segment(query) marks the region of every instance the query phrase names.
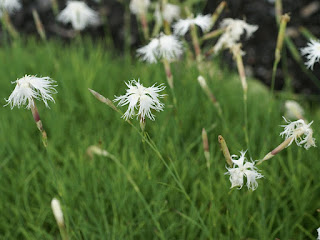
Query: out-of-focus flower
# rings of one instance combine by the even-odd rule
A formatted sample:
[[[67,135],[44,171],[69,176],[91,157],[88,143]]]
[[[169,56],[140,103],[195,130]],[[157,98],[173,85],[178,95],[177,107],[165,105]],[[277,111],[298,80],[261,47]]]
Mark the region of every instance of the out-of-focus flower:
[[[311,39],[309,43],[306,45],[308,46],[301,49],[301,53],[302,55],[306,55],[307,60],[308,60],[305,64],[307,67],[312,69],[313,71],[313,67],[316,62],[319,62],[320,56],[320,41]]]
[[[284,120],[289,124],[287,125],[282,125],[283,128],[284,126],[284,131],[280,133],[280,136],[285,137],[285,139],[291,138],[291,140],[287,147],[291,145],[294,140],[298,146],[304,145],[304,149],[309,149],[311,146],[316,147],[315,143],[315,139],[313,137],[313,131],[310,126],[313,122],[313,121],[307,125],[304,120],[300,119],[296,121],[292,122],[289,121],[284,118]]]
[[[18,10],[21,9],[22,4],[21,6],[20,0],[0,0],[0,17],[2,16],[2,12],[5,11],[9,13],[9,14],[13,13]]]
[[[257,179],[259,179],[263,177],[263,176],[260,172],[259,174],[257,167],[254,166],[254,162],[250,162],[246,160],[245,153],[247,152],[241,151],[241,157],[240,155],[239,159],[237,155],[233,155],[232,154],[231,159],[233,163],[233,167],[231,168],[227,168],[228,172],[224,173],[230,175],[231,188],[236,187],[238,186],[240,190],[241,189],[244,183],[244,179],[242,178],[246,177],[247,178],[247,182],[246,184],[249,190],[250,189],[254,190],[258,187]]]
[[[131,0],[130,3],[129,7],[131,12],[136,15],[145,15],[147,12],[148,8],[150,4],[150,0]]]
[[[177,23],[173,24],[174,34],[182,36],[186,34],[188,31],[191,25],[196,25],[200,27],[203,32],[209,31],[212,25],[212,20],[211,15],[202,15],[200,14],[195,18],[180,19]]]
[[[171,61],[181,56],[183,52],[183,46],[182,44],[175,36],[171,35],[159,34],[161,35],[157,38],[152,39],[149,44],[137,50],[137,54],[140,56],[143,61],[147,61],[149,63],[155,63],[160,59],[165,59],[169,61]]]
[[[304,111],[302,107],[296,101],[292,100],[287,100],[285,103],[285,114],[286,118],[293,119],[299,119],[303,117],[304,113]]]
[[[64,225],[64,221],[63,214],[60,204],[59,200],[58,200],[55,198],[53,198],[51,202],[51,206],[54,216],[59,227],[63,227]]]
[[[21,105],[25,105],[27,104],[26,108],[31,108],[34,104],[34,99],[42,100],[45,104],[47,108],[48,106],[47,100],[55,102],[51,95],[57,93],[55,87],[57,86],[53,84],[56,82],[49,77],[44,77],[40,78],[35,76],[25,75],[24,77],[11,83],[16,84],[15,88],[9,97],[6,101],[8,103],[5,105],[10,105],[11,109],[16,106],[19,108]]]
[[[168,3],[166,4],[165,4],[162,11],[160,11],[160,4],[157,4],[156,7],[155,12],[154,14],[157,22],[162,22],[163,19],[169,23],[173,22],[173,20],[176,20],[180,18],[180,7],[176,5]]]
[[[242,34],[246,33],[246,38],[250,38],[254,32],[258,29],[258,25],[251,25],[242,20],[229,18],[227,18],[222,21],[219,28],[225,29],[225,31],[214,46],[214,51],[217,52],[225,48],[231,49],[233,46],[239,42]]]
[[[118,102],[118,106],[124,106],[128,104],[128,109],[122,117],[127,120],[135,115],[140,118],[140,121],[143,122],[145,121],[145,116],[152,120],[156,119],[150,110],[163,111],[164,104],[160,102],[159,98],[162,98],[166,95],[160,95],[159,92],[163,91],[166,87],[161,84],[157,86],[155,84],[150,87],[146,88],[139,81],[133,80],[126,83],[126,84],[129,89],[126,90],[126,94],[115,98],[113,101]],[[138,109],[138,113],[136,113],[136,109]]]
[[[320,240],[320,226],[317,230],[318,235],[317,240]]]
[[[58,15],[57,20],[65,24],[70,23],[72,24],[72,27],[76,30],[80,31],[84,29],[88,26],[94,26],[98,25],[100,21],[98,13],[87,6],[85,2],[79,1],[68,1],[65,9],[61,11],[62,12]]]

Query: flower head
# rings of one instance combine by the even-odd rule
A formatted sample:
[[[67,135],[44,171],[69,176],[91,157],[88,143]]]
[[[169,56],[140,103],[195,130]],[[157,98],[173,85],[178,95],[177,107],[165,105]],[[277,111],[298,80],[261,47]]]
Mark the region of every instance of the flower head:
[[[63,212],[62,211],[59,200],[58,200],[55,198],[53,198],[51,202],[51,207],[55,218],[57,223],[59,226],[63,226],[64,224]]]
[[[6,101],[8,106],[10,104],[11,109],[16,106],[19,108],[21,105],[25,105],[27,104],[26,108],[31,108],[34,104],[34,99],[42,100],[45,103],[46,107],[49,107],[47,101],[49,100],[55,102],[51,95],[57,93],[56,88],[53,88],[57,86],[52,84],[56,82],[48,77],[44,77],[40,78],[35,76],[25,75],[24,77],[11,83],[16,84],[15,88],[9,97]]]
[[[289,124],[287,125],[282,125],[283,128],[284,126],[284,131],[280,133],[280,136],[285,137],[285,139],[291,138],[291,142],[287,145],[290,146],[291,145],[294,140],[298,146],[300,146],[304,144],[304,148],[308,150],[311,146],[315,147],[315,140],[313,137],[313,131],[310,126],[313,122],[313,121],[307,125],[304,120],[300,119],[296,121],[292,122],[286,120],[283,116],[284,120]]]
[[[245,154],[246,152],[241,151],[241,157],[240,155],[239,159],[237,155],[233,155],[232,154],[231,159],[233,163],[233,167],[231,168],[227,168],[228,172],[224,173],[230,175],[231,187],[232,188],[237,186],[241,189],[244,183],[244,179],[243,181],[244,176],[248,179],[246,184],[249,190],[250,189],[254,190],[257,188],[258,184],[256,180],[261,178],[264,176],[258,172],[256,167],[254,166],[254,162],[250,162],[246,160]],[[238,158],[237,160],[235,159]]]
[[[189,29],[191,25],[196,25],[200,27],[203,32],[209,31],[212,25],[212,19],[210,15],[203,15],[199,14],[196,18],[192,18],[182,19],[173,25],[174,33],[174,34],[182,36],[186,34]]]
[[[118,102],[118,106],[123,106],[129,104],[128,109],[122,117],[127,120],[135,115],[140,118],[141,122],[145,120],[145,116],[152,120],[155,120],[155,118],[151,111],[151,110],[162,111],[164,107],[164,104],[160,102],[159,98],[162,98],[166,95],[160,95],[159,92],[163,91],[166,87],[161,84],[157,86],[155,84],[150,87],[146,88],[139,81],[133,80],[126,83],[126,84],[129,89],[126,90],[126,94],[115,98],[113,101]],[[136,109],[138,111],[136,114]]]
[[[320,41],[311,39],[309,43],[306,45],[308,46],[301,49],[301,53],[302,55],[306,55],[307,60],[308,60],[305,64],[307,67],[312,69],[313,71],[313,67],[316,62],[319,62],[320,58]]]
[[[180,18],[180,7],[176,5],[167,3],[168,4],[165,4],[161,12],[160,9],[160,4],[157,4],[156,7],[154,15],[156,19],[157,22],[162,22],[162,18],[163,19],[169,23],[176,19],[176,20]]]
[[[67,7],[58,15],[57,20],[65,24],[69,23],[70,22],[75,30],[79,30],[79,31],[84,29],[88,26],[94,26],[98,24],[99,24],[99,18],[98,13],[87,6],[85,2],[79,1],[68,1],[67,3]]]
[[[230,49],[236,44],[240,41],[241,36],[245,33],[247,38],[250,38],[254,32],[258,29],[258,25],[251,25],[242,20],[229,18],[225,18],[222,22],[221,21],[220,28],[225,29],[225,31],[219,39],[214,48],[215,52],[217,52],[222,49],[224,48],[228,48]]]
[[[136,15],[142,15],[146,14],[147,11],[150,4],[150,0],[131,0],[130,3],[129,7],[131,12]]]
[[[317,240],[320,240],[320,226],[317,230],[318,235]]]
[[[292,100],[287,100],[285,103],[285,116],[290,119],[297,119],[302,118],[303,114],[304,116],[304,111],[302,107],[296,101]]]
[[[149,44],[137,50],[138,55],[141,56],[141,59],[150,63],[155,63],[160,59],[165,59],[169,61],[171,61],[177,58],[182,55],[183,51],[183,47],[181,42],[177,40],[176,36],[171,35],[159,34],[161,35],[157,38],[152,39]]]
[[[0,0],[0,18],[1,16],[3,11],[5,11],[9,13],[10,14],[16,11],[17,10],[21,9],[21,5],[20,0]]]

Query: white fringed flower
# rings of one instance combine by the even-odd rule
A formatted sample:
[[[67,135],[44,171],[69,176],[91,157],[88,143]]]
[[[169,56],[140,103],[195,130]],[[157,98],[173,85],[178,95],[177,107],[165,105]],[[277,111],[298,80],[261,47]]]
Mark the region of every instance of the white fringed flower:
[[[172,35],[168,35],[160,34],[159,38],[155,38],[151,40],[149,44],[137,50],[137,54],[140,56],[143,61],[147,61],[149,63],[156,63],[158,60],[165,59],[169,61],[172,61],[181,56],[183,52],[183,46],[181,42],[174,36]]]
[[[31,108],[34,104],[34,99],[42,100],[45,104],[47,108],[48,106],[47,100],[55,102],[51,95],[57,93],[56,88],[55,90],[56,85],[52,85],[56,82],[49,77],[44,77],[40,78],[35,76],[25,75],[24,77],[11,83],[13,84],[17,83],[15,88],[9,97],[6,101],[8,103],[5,105],[10,105],[11,109],[16,106],[19,108],[23,105],[27,104],[26,108]]]
[[[157,4],[156,7],[154,15],[156,19],[157,22],[162,22],[162,18],[163,19],[169,23],[173,22],[173,20],[176,20],[180,18],[180,7],[176,5],[167,3],[164,7],[162,11],[160,11],[160,4]]]
[[[143,122],[147,116],[150,120],[155,120],[155,118],[151,111],[154,110],[158,111],[163,111],[164,104],[160,102],[159,98],[162,98],[166,95],[160,95],[159,92],[163,91],[166,87],[161,84],[157,86],[155,84],[150,87],[146,88],[139,81],[133,80],[126,83],[126,84],[129,89],[126,90],[126,94],[115,98],[113,101],[118,102],[118,106],[124,106],[128,104],[128,109],[122,117],[127,120],[135,115],[140,118],[140,121]],[[136,114],[136,108],[139,111]]]
[[[242,179],[246,176],[247,180],[246,184],[249,190],[250,189],[254,190],[258,187],[257,179],[259,179],[263,177],[263,176],[260,172],[259,174],[257,167],[254,166],[254,162],[250,162],[246,160],[245,154],[246,152],[241,151],[241,157],[240,155],[239,159],[237,155],[233,155],[232,154],[231,159],[233,163],[233,167],[231,168],[227,168],[228,172],[224,173],[230,175],[231,188],[236,187],[238,186],[240,190],[241,189],[244,183],[244,179]]]
[[[214,46],[214,51],[217,52],[225,48],[231,49],[232,47],[240,41],[241,36],[245,33],[247,38],[250,38],[254,32],[258,29],[258,25],[251,25],[242,20],[229,18],[227,18],[222,21],[219,28],[225,29],[225,31]]]
[[[9,13],[9,14],[13,13],[18,10],[21,9],[22,5],[21,6],[20,0],[0,0],[0,17],[2,16],[2,12],[5,11]]]
[[[130,3],[129,7],[131,12],[136,15],[142,15],[146,14],[150,4],[150,0],[131,0]]]
[[[290,119],[298,119],[303,117],[304,113],[304,111],[302,107],[296,101],[292,100],[287,100],[285,103],[285,116]]]
[[[211,15],[203,15],[199,14],[196,18],[192,18],[184,19],[179,20],[178,22],[173,25],[174,33],[174,34],[182,36],[186,34],[188,31],[191,25],[194,25],[192,24],[199,26],[203,32],[209,31],[212,25],[212,20]]]
[[[51,207],[55,218],[57,223],[59,226],[63,226],[64,224],[63,212],[62,211],[59,200],[58,200],[55,198],[53,198],[51,202]]]
[[[307,47],[301,49],[301,53],[302,55],[306,55],[307,60],[308,60],[305,64],[307,67],[312,69],[313,71],[313,67],[316,62],[319,62],[320,58],[320,41],[311,39],[309,43],[308,42]]]
[[[310,126],[313,122],[313,121],[307,125],[304,120],[300,119],[296,121],[292,122],[286,120],[283,116],[284,120],[289,124],[287,125],[282,125],[283,128],[284,126],[284,131],[280,133],[281,137],[285,136],[285,139],[292,138],[290,142],[287,147],[291,145],[294,140],[298,146],[304,145],[304,149],[309,149],[311,146],[316,147],[315,143],[315,139],[313,137],[313,131]]]
[[[99,24],[99,18],[98,13],[87,6],[85,2],[79,1],[68,1],[65,9],[61,11],[62,12],[58,15],[57,20],[65,24],[70,23],[71,23],[74,29],[79,31],[84,29],[88,26],[95,26]]]

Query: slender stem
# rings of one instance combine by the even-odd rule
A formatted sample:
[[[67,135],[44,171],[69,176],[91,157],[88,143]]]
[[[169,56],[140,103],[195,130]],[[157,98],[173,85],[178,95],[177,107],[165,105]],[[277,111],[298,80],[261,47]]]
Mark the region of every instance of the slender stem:
[[[42,23],[39,16],[38,12],[34,9],[32,9],[32,13],[33,17],[36,27],[38,33],[43,41],[46,41],[46,34]]]
[[[226,1],[222,1],[218,6],[215,11],[212,15],[212,27],[214,26],[217,20],[221,14],[227,4]]]
[[[43,125],[40,118],[38,110],[34,101],[33,99],[33,103],[31,105],[31,109],[33,117],[37,126],[37,127],[41,133],[42,135],[42,140],[44,147],[47,147],[47,136],[46,132],[43,127]]]
[[[248,130],[248,120],[247,93],[248,89],[245,71],[243,62],[242,57],[241,45],[239,43],[232,48],[233,55],[236,61],[238,72],[240,77],[243,90],[243,94],[244,112],[244,127],[245,139],[247,146],[247,150],[248,148],[249,155],[251,155],[250,148],[250,144]]]
[[[174,107],[177,108],[177,101],[174,90],[174,84],[173,77],[170,64],[168,61],[169,60],[163,59],[163,61],[162,61],[164,66],[165,72],[167,78],[168,84],[170,88],[173,98]]]
[[[17,39],[19,36],[19,34],[13,25],[10,19],[10,17],[7,11],[4,11],[3,14],[2,19],[2,23],[4,28],[7,29],[7,30],[13,39]]]
[[[202,59],[201,54],[201,50],[198,37],[196,26],[193,23],[190,27],[191,39],[192,37],[192,43],[194,48],[196,59],[198,64],[200,63]]]
[[[145,41],[146,40],[150,39],[149,38],[149,31],[147,19],[145,14],[143,14],[138,17],[140,17],[140,21],[142,28]]]

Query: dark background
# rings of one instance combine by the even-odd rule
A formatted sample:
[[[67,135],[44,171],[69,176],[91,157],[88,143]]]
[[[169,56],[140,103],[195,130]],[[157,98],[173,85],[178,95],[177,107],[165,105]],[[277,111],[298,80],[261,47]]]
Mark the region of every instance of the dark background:
[[[247,72],[251,75],[261,80],[267,85],[271,84],[272,67],[273,63],[278,29],[275,19],[275,14],[274,3],[270,0],[229,0],[226,7],[218,21],[226,17],[245,19],[248,23],[258,25],[259,29],[251,39],[242,41],[246,54],[244,57],[244,62],[247,67]],[[102,20],[102,25],[95,28],[90,28],[83,33],[89,35],[94,39],[100,39],[109,38],[110,47],[115,47],[116,51],[120,54],[124,51],[126,42],[133,54],[135,49],[143,44],[141,37],[139,37],[138,28],[135,16],[128,14],[128,6],[130,1],[126,0],[121,1],[111,0],[103,0],[99,3],[92,1],[86,1],[89,6],[100,13]],[[44,26],[48,38],[57,38],[65,40],[67,43],[71,43],[75,33],[69,25],[65,26],[57,22],[51,8],[51,4],[50,0],[23,0],[23,9],[12,15],[12,21],[20,33],[24,36],[33,35],[37,35],[35,26],[32,15],[32,8],[37,10]],[[320,28],[320,1],[316,0],[283,0],[283,13],[290,13],[291,19],[288,25],[288,33],[297,48],[305,47],[308,41],[299,30],[301,26],[305,27],[317,37],[319,36]],[[316,97],[320,92],[319,86],[312,81],[292,57],[290,51],[284,46],[284,57],[278,68],[275,87],[278,91],[285,88],[285,78],[289,79],[294,91],[302,94],[310,98]],[[204,13],[212,13],[221,1],[210,0],[208,1],[198,1],[194,6],[196,11]],[[234,63],[229,52],[224,52],[222,64],[235,68]],[[316,63],[313,71],[309,71],[317,81],[320,74],[320,64]],[[129,22],[130,30],[130,38],[126,35],[125,24]],[[65,1],[58,1],[60,11],[65,7]]]

